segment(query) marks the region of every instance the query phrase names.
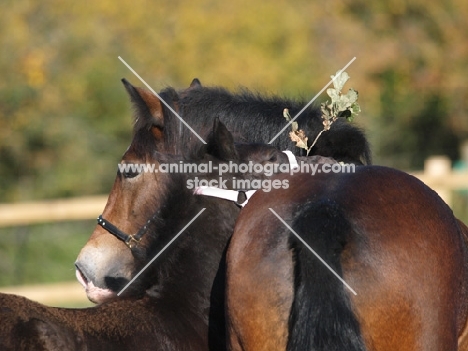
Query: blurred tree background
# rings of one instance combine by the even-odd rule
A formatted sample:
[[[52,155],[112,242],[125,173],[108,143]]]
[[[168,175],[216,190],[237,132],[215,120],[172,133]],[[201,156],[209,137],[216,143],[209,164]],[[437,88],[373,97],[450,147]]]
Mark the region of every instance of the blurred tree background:
[[[126,77],[136,84],[141,84],[116,57],[121,56],[157,90],[167,86],[186,87],[194,76],[200,78],[204,85],[221,85],[233,89],[242,85],[262,92],[310,98],[328,81],[329,77],[356,55],[357,59],[347,70],[351,76],[350,84],[360,92],[360,103],[363,111],[356,122],[366,129],[372,144],[375,163],[406,169],[419,169],[428,155],[447,154],[455,161],[459,156],[459,144],[468,134],[468,92],[465,81],[468,74],[468,3],[462,0],[436,1],[379,0],[370,3],[362,0],[332,0],[322,3],[306,1],[276,2],[239,0],[227,2],[204,0],[116,1],[106,0],[93,3],[52,0],[41,2],[22,0],[3,0],[3,10],[0,15],[0,68],[2,75],[0,82],[0,202],[14,202],[31,199],[55,198],[108,192],[114,177],[115,165],[131,139],[130,105],[119,79]]]
[[[261,92],[310,99],[327,83],[332,75],[356,55],[357,59],[347,70],[352,78],[348,84],[359,91],[362,112],[355,121],[366,130],[371,143],[375,163],[407,170],[421,169],[425,158],[434,154],[446,154],[454,161],[460,158],[459,146],[468,136],[468,20],[468,2],[464,0],[437,1],[433,0],[378,0],[371,2],[362,0],[296,1],[265,1],[161,0],[157,1],[135,0],[84,2],[65,0],[3,0],[0,15],[0,123],[0,203],[108,193],[114,180],[116,165],[131,139],[131,106],[120,81],[124,76],[136,85],[142,85],[116,57],[121,56],[157,91],[169,85],[180,88],[186,87],[195,76],[205,85],[219,85],[234,89],[242,85]],[[6,249],[10,243],[0,241],[0,249],[15,255]],[[89,236],[93,224],[89,224],[84,236]],[[317,101],[327,100],[325,95]]]
[[[356,122],[366,129],[371,140],[375,163],[406,169],[420,169],[427,155],[445,154],[456,160],[459,156],[459,144],[468,134],[466,78],[468,74],[468,3],[461,0],[408,2],[400,0],[365,2],[361,0],[329,1],[324,4],[307,1],[195,1],[101,1],[94,3],[51,0],[46,2],[4,0],[4,10],[0,15],[1,72],[0,91],[0,180],[0,202],[13,202],[31,199],[63,197],[107,192],[112,182],[116,163],[131,139],[130,105],[119,79],[123,77],[140,84],[116,57],[121,56],[157,90],[167,86],[184,87],[196,76],[206,85],[220,85],[234,89],[239,86],[291,96],[312,97],[328,81],[329,77],[356,55],[357,59],[348,70],[353,87],[359,90],[363,112]]]

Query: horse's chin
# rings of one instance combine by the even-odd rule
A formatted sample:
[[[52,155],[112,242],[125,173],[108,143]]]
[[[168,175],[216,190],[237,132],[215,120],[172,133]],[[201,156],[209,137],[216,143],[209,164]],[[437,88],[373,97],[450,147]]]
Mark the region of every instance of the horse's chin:
[[[109,289],[103,289],[95,286],[92,281],[90,281],[83,277],[83,276],[77,268],[76,273],[76,278],[84,288],[86,293],[89,300],[94,303],[99,304],[115,299],[117,296],[116,292]]]

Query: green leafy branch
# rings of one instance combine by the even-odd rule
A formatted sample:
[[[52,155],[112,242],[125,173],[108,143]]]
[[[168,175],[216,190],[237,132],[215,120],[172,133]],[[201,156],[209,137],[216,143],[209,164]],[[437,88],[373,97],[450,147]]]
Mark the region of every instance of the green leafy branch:
[[[311,145],[307,146],[308,138],[303,130],[298,128],[298,124],[295,121],[291,123],[292,130],[289,134],[292,141],[296,143],[296,147],[302,148],[307,151],[307,156],[323,132],[330,130],[331,126],[338,118],[342,117],[351,122],[358,115],[361,110],[359,104],[357,103],[358,97],[358,92],[351,87],[345,95],[342,92],[343,87],[350,77],[346,72],[339,73],[339,70],[335,76],[331,76],[334,88],[327,89],[327,93],[331,99],[331,102],[321,103],[321,107],[323,123],[324,128],[319,133]],[[288,109],[284,109],[283,115],[287,121],[291,121],[291,117]]]

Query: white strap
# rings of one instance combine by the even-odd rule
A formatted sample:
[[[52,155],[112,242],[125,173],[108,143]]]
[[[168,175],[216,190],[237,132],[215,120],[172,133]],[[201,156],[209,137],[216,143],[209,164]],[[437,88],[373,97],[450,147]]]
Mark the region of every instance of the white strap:
[[[215,197],[224,199],[232,201],[239,205],[239,206],[244,207],[256,191],[257,190],[251,190],[245,191],[246,199],[243,203],[238,203],[238,196],[242,191],[231,190],[214,187],[205,186],[195,187],[194,194],[197,195],[202,195]]]
[[[287,150],[286,150],[282,152],[285,153],[287,155],[289,162],[291,170],[298,169],[299,167],[297,160],[295,156],[291,151]]]
[[[194,193],[196,195],[204,195],[209,196],[216,197],[232,201],[237,202],[238,198],[239,192],[234,190],[223,189],[215,187],[204,186],[200,186],[195,188]]]
[[[215,187],[203,186],[194,188],[194,195],[202,195],[215,197],[224,199],[232,201],[239,205],[239,206],[244,207],[256,191],[257,190],[249,190],[244,192],[246,196],[246,200],[241,204],[237,202],[240,191],[224,189],[219,188]],[[294,154],[290,150],[282,151],[287,155],[291,169],[298,169],[299,167],[298,163]]]

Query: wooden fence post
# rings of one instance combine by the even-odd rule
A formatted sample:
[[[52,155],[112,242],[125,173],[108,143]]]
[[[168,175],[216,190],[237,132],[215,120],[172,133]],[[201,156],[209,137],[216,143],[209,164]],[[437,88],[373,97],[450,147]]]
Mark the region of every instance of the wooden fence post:
[[[451,163],[450,159],[446,156],[433,156],[426,159],[424,165],[424,175],[435,180],[438,183],[443,183],[443,179],[450,176],[452,171],[451,167]],[[450,207],[452,204],[452,191],[449,187],[439,185],[431,186]]]

